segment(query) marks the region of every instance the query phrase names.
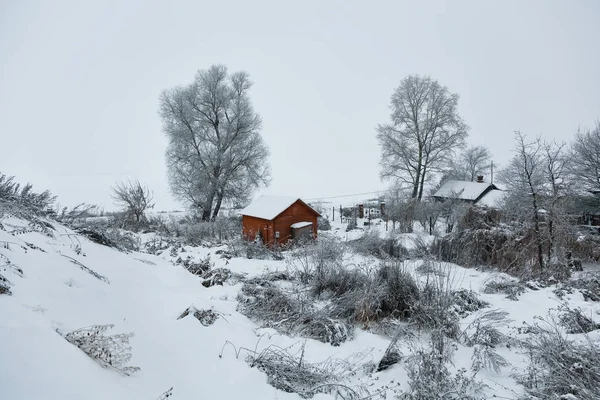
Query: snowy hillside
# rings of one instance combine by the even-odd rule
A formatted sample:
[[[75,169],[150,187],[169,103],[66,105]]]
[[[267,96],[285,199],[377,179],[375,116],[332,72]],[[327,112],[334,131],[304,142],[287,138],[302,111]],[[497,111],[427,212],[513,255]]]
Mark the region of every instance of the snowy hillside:
[[[238,295],[245,281],[268,272],[289,271],[291,264],[287,252],[284,260],[272,260],[220,257],[227,246],[167,248],[154,255],[140,252],[125,253],[97,244],[54,222],[47,232],[32,228],[25,220],[9,217],[3,219],[0,232],[0,272],[10,283],[11,295],[0,295],[0,391],[2,399],[101,399],[154,400],[173,387],[171,399],[300,399],[299,395],[277,389],[268,383],[267,374],[245,359],[251,354],[268,354],[262,350],[284,348],[286,355],[338,375],[338,382],[315,391],[314,399],[334,398],[334,387],[345,387],[358,398],[390,398],[409,388],[405,359],[380,373],[374,370],[390,344],[390,336],[372,326],[357,326],[339,346],[303,337],[302,331],[288,337],[239,313]],[[561,300],[555,293],[556,286],[524,288],[517,300],[508,299],[505,293],[483,293],[484,286],[500,276],[444,264],[443,269],[453,290],[466,289],[477,293],[480,300],[489,304],[485,309],[462,314],[459,324],[462,332],[484,310],[504,309],[511,324],[499,329],[511,338],[495,350],[510,363],[498,372],[483,368],[475,378],[487,386],[483,389],[486,397],[516,398],[523,389],[510,374],[525,367],[525,357],[513,343],[530,335],[521,329],[566,300],[571,307],[581,307],[584,314],[599,320],[600,303],[585,301],[580,292],[573,291]],[[129,376],[99,365],[63,336],[80,328],[106,324],[115,324],[107,334],[132,333],[130,365],[141,369]],[[180,258],[199,263],[209,255],[213,269],[228,268],[233,275],[222,285],[204,287],[203,279],[189,272],[176,260]],[[453,370],[471,369],[474,348],[457,341]],[[401,339],[397,346],[405,356],[428,343],[428,332],[420,331],[415,344]],[[419,282],[431,278],[420,261],[407,261],[402,264]],[[190,305],[199,310],[213,310],[206,326],[191,315],[178,319]],[[369,261],[369,256],[350,253],[346,264],[355,266]],[[139,240],[150,241],[153,234],[146,234]],[[291,282],[281,282],[282,287],[295,285]],[[322,233],[323,239],[333,233]]]

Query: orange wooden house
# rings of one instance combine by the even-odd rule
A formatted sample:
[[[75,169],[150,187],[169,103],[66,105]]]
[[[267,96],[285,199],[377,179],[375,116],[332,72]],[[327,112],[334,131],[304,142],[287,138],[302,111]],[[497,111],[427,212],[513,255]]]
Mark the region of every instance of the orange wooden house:
[[[263,195],[255,200],[247,207],[241,211],[243,228],[242,233],[245,240],[255,240],[258,236],[266,245],[285,244],[291,239],[308,238],[317,238],[317,219],[320,215],[319,213],[299,198]]]

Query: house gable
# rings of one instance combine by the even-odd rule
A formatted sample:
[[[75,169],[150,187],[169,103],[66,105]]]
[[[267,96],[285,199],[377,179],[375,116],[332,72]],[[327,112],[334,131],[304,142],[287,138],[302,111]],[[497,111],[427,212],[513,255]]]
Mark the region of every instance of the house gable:
[[[433,197],[440,200],[447,199],[456,199],[476,203],[490,191],[499,189],[493,184],[487,184],[479,182],[464,181],[450,180],[445,183],[434,193]]]
[[[272,220],[293,206],[297,208],[297,203],[308,209],[316,216],[321,216],[318,212],[300,199],[295,197],[263,195],[255,200],[248,206],[241,211],[241,215],[253,217],[265,220]]]

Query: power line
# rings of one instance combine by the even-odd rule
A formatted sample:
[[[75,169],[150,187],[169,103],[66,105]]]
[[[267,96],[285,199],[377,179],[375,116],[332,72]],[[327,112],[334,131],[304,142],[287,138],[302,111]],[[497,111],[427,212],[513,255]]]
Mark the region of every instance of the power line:
[[[371,194],[378,194],[382,191],[373,191],[371,192],[367,192],[350,194],[335,196],[321,197],[305,199],[303,200],[310,201],[321,200],[348,197]]]

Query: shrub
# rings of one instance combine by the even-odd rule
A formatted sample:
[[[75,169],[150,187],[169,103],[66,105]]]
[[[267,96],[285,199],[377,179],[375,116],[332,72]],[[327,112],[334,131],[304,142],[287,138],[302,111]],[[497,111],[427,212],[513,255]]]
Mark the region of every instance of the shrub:
[[[7,213],[11,214],[29,221],[35,220],[35,217],[47,216],[49,207],[54,203],[56,196],[53,196],[50,191],[46,190],[42,192],[34,192],[32,185],[28,183],[22,186],[14,180],[14,176],[10,176],[0,173],[0,215]]]
[[[452,363],[454,351],[454,345],[440,332],[433,331],[429,348],[413,349],[413,355],[407,359],[406,365],[408,373],[410,390],[401,395],[399,399],[408,400],[448,400],[453,399],[472,400],[487,399],[482,392],[483,385],[475,380],[473,376],[468,376],[463,368],[454,374],[449,370],[448,365]]]
[[[280,250],[274,250],[262,244],[238,238],[229,242],[228,245],[232,255],[236,257],[245,257],[249,259],[271,260],[273,259],[280,260],[281,258]]]
[[[181,263],[186,270],[191,273],[195,275],[202,276],[206,273],[211,270],[214,265],[210,258],[210,254],[203,259],[197,263],[193,262],[191,255],[183,261],[180,257],[175,263]]]
[[[588,272],[580,275],[568,283],[568,286],[579,290],[583,296],[586,301],[600,301],[600,272],[596,271],[597,272]]]
[[[515,376],[525,387],[528,395],[536,399],[548,399],[552,398],[590,400],[600,398],[600,346],[585,333],[583,340],[573,340],[568,338],[557,322],[555,316],[551,314],[547,319],[539,318],[537,323],[530,329],[536,333],[531,335],[523,343],[523,350],[529,362],[528,367]]]
[[[472,358],[472,364],[471,368],[474,373],[476,373],[483,369],[486,369],[500,374],[502,368],[510,366],[507,360],[496,352],[493,347],[479,344],[474,346]]]
[[[503,275],[499,275],[492,278],[484,285],[483,292],[487,294],[503,293],[507,295],[506,298],[514,301],[518,301],[518,296],[526,291],[525,287],[522,283],[517,280],[507,276]]]
[[[290,293],[286,293],[275,284],[267,280],[253,279],[255,280],[245,282],[238,296],[238,310],[249,318],[261,322],[266,326],[285,334],[297,334],[308,338],[312,338],[335,346],[349,339],[352,335],[353,331],[346,322],[331,317],[324,311],[314,309],[313,302],[309,300],[304,292],[298,292],[295,299]]]
[[[334,275],[333,282],[328,285],[339,284],[331,291],[337,294],[331,298],[331,304],[327,311],[337,318],[349,319],[355,322],[359,322],[365,325],[388,317],[401,318],[406,318],[410,313],[419,296],[418,288],[412,276],[406,272],[402,263],[395,262],[381,264],[374,273],[355,270],[351,272],[342,270],[339,275]],[[353,278],[348,280],[349,284],[344,280],[335,278],[340,276]]]
[[[419,296],[418,300],[411,309],[409,321],[412,325],[420,329],[435,330],[443,333],[449,337],[453,338],[457,338],[459,334],[459,317],[453,289],[455,277],[455,271],[450,267],[445,267],[441,264],[435,264],[435,268],[437,272],[427,275],[425,280],[419,284]]]
[[[213,324],[220,316],[220,314],[210,309],[198,309],[193,306],[189,306],[177,319],[181,319],[191,314],[204,326],[209,326]]]
[[[508,336],[501,332],[500,328],[508,326],[510,320],[506,318],[508,313],[502,310],[491,310],[479,314],[474,319],[465,329],[462,333],[460,337],[462,343],[468,346],[474,346],[472,358],[472,370],[477,372],[484,368],[500,373],[501,369],[509,365],[507,361],[495,351],[496,347],[508,341]]]
[[[381,301],[380,309],[382,318],[389,315],[397,317],[406,317],[410,316],[413,310],[414,306],[419,300],[421,294],[413,276],[406,271],[403,263],[396,262],[394,263],[384,263],[377,272],[376,279],[376,286],[383,287],[385,293]]]
[[[480,300],[476,292],[462,288],[456,291],[452,292],[453,299],[454,309],[458,314],[459,316],[464,317],[470,313],[491,306],[487,302]]]
[[[341,296],[349,292],[362,290],[367,284],[368,278],[360,271],[353,268],[347,268],[339,265],[335,265],[328,268],[324,268],[319,275],[315,277],[312,283],[312,289],[315,295],[319,296],[324,293],[334,296]]]
[[[303,345],[298,356],[290,354],[290,348],[283,348],[271,345],[259,352],[254,351],[244,348],[237,349],[228,341],[224,346],[228,344],[235,348],[237,358],[243,349],[248,353],[246,360],[250,367],[259,369],[267,375],[267,382],[274,387],[288,393],[296,393],[303,398],[311,398],[318,393],[326,393],[338,398],[353,400],[371,397],[367,389],[361,385],[352,387],[346,384],[350,376],[356,375],[356,366],[355,355],[345,360],[329,359],[320,363],[308,363],[304,358],[304,347]],[[222,349],[220,357],[224,354]]]
[[[326,218],[320,217],[319,216],[317,221],[318,227],[318,229],[323,231],[327,231],[331,230],[331,225],[330,221]]]
[[[86,237],[93,242],[99,244],[117,249],[121,251],[139,251],[140,249],[141,243],[138,237],[132,233],[114,228],[108,228],[100,224],[89,224],[89,225],[76,228],[76,231]]]
[[[3,294],[11,295],[12,294],[10,290],[10,281],[0,274],[0,295]]]
[[[231,270],[224,268],[217,268],[217,269],[206,271],[202,276],[203,280],[202,285],[207,288],[213,286],[218,285],[222,286],[224,282],[228,280],[232,275]]]
[[[562,304],[558,309],[558,320],[561,326],[563,326],[569,334],[575,334],[586,333],[600,329],[600,324],[596,323],[589,317],[583,314],[582,310],[579,308],[571,308],[566,304]]]
[[[66,340],[79,348],[91,358],[105,368],[113,369],[125,375],[130,375],[138,371],[139,368],[126,365],[131,358],[131,348],[129,345],[129,339],[133,337],[133,333],[124,334],[106,335],[106,331],[115,327],[112,325],[94,325],[89,327],[78,329],[63,336]]]
[[[496,309],[479,313],[474,319],[465,329],[461,335],[461,340],[466,346],[482,345],[490,347],[495,347],[507,341],[508,337],[500,331],[500,327],[507,327],[510,321],[507,317],[508,313],[502,310]]]
[[[296,275],[301,282],[307,284],[313,279],[322,280],[332,267],[340,267],[343,265],[346,253],[346,249],[343,243],[338,239],[333,237],[329,238],[321,237],[318,240],[301,245],[291,251],[287,260],[288,271]]]
[[[348,223],[346,228],[346,232],[348,232],[350,231],[358,228],[357,221],[356,219],[352,218],[351,218]]]
[[[374,230],[366,230],[360,238],[348,242],[349,246],[355,251],[360,254],[366,255],[370,255],[381,258],[386,258],[388,254],[385,250],[387,244],[389,246],[384,239],[380,238],[378,232]]]
[[[436,330],[442,332],[447,336],[451,338],[457,338],[459,334],[459,315],[452,309],[453,301],[452,291],[447,287],[440,285],[441,280],[432,280],[425,283],[420,289],[420,293],[419,300],[411,309],[409,320],[411,324],[419,329]]]
[[[441,238],[436,239],[432,245],[432,253],[437,254],[442,261],[473,267],[484,265],[492,266],[509,273],[524,273],[523,266],[528,266],[535,257],[535,249],[532,243],[531,232],[525,231],[519,226],[507,226],[503,225],[490,228],[480,229],[469,229],[451,233]]]

